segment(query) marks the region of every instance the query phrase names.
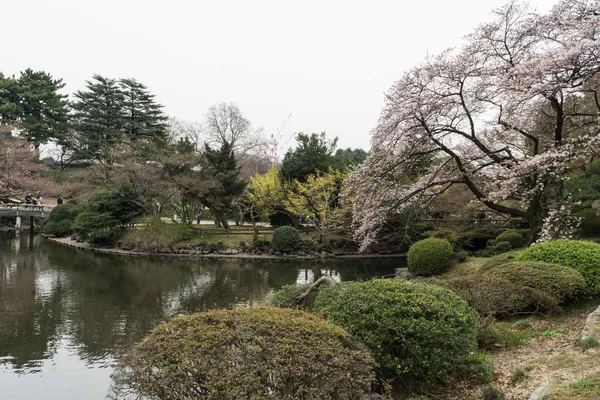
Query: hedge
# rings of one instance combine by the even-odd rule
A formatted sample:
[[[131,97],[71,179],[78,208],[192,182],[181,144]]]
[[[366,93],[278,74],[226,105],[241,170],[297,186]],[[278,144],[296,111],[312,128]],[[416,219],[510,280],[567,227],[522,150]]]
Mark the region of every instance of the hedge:
[[[479,271],[483,272],[501,265],[505,264],[514,260],[521,251],[511,251],[501,254],[497,255],[493,257],[489,260],[484,263]]]
[[[435,238],[428,238],[413,244],[408,251],[408,271],[414,275],[433,275],[441,273],[448,267],[453,251],[453,247],[447,240]]]
[[[509,252],[513,247],[510,242],[506,241],[499,241],[501,242],[497,242],[494,248],[494,252],[498,254]]]
[[[272,244],[274,249],[281,252],[290,252],[295,250],[298,248],[300,241],[300,234],[296,228],[288,226],[282,226],[274,230],[273,235]]]
[[[528,262],[511,262],[497,267],[488,271],[485,275],[506,280],[512,283],[533,288],[544,292],[554,297],[560,302],[577,296],[585,290],[585,281],[582,275],[575,270],[561,265],[530,261]]]
[[[426,379],[435,379],[456,368],[460,362],[476,348],[476,315],[466,303],[450,291],[438,286],[419,281],[407,281],[395,279],[378,279],[362,283],[354,282],[347,282],[324,288],[314,302],[315,311],[348,330],[348,332],[372,349],[379,366],[378,378],[385,379],[407,376]]]
[[[509,242],[513,248],[518,248],[523,247],[524,243],[523,236],[519,232],[513,231],[505,231],[496,237],[496,243],[503,242]]]
[[[576,270],[581,273],[586,282],[586,293],[596,295],[600,294],[600,245],[589,241],[571,240],[555,240],[534,245],[523,251],[516,258],[517,261],[539,261],[567,266]]]
[[[443,286],[449,288],[466,301],[481,317],[494,316],[502,316],[520,314],[533,314],[538,312],[559,310],[558,300],[548,294],[538,290],[509,282],[503,279],[482,275],[470,276],[439,282]]]
[[[166,400],[201,398],[210,399],[322,399],[343,400],[357,399],[370,392],[372,382],[374,361],[369,351],[341,328],[311,314],[296,310],[273,308],[247,308],[243,309],[209,311],[188,316],[177,317],[158,327],[133,349],[120,363],[114,376],[114,392],[123,394],[133,391],[144,397]]]

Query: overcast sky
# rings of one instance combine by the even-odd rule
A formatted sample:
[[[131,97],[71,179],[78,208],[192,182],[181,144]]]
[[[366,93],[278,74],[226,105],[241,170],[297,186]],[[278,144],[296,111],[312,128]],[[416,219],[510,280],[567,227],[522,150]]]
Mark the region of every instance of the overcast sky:
[[[426,56],[460,44],[460,40],[482,21],[489,19],[493,9],[507,0],[418,0],[414,1],[342,0],[265,1],[261,0],[169,0],[3,0],[2,5],[2,44],[0,70],[9,76],[29,67],[44,70],[65,80],[69,94],[80,89],[94,73],[112,77],[133,77],[147,85],[157,96],[169,115],[188,120],[203,120],[206,109],[211,105],[222,102],[236,102],[246,117],[256,126],[263,126],[268,134],[275,132],[288,115],[293,114],[283,132],[289,143],[294,132],[326,132],[331,136],[338,136],[341,147],[369,147],[369,132],[375,125],[383,103],[383,93],[408,69]],[[557,0],[530,0],[540,12],[549,9]]]

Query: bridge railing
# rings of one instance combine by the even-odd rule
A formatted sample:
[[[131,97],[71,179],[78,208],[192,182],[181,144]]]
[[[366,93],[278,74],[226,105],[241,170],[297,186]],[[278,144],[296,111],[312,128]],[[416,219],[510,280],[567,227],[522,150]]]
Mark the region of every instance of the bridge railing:
[[[0,204],[0,210],[19,211],[35,212],[46,213],[50,213],[54,209],[55,205],[47,205],[41,204],[43,205],[23,204]]]

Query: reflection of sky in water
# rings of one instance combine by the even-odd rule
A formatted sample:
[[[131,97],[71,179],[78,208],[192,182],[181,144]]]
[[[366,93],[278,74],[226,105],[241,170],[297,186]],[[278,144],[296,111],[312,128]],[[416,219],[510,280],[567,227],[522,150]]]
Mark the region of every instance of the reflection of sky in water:
[[[52,359],[42,361],[35,370],[14,371],[11,374],[9,365],[0,365],[1,396],[2,400],[63,400],[67,399],[100,400],[104,399],[111,383],[110,376],[112,372],[112,368],[94,366],[87,364],[77,356],[76,350],[72,349],[67,341],[63,340],[57,345],[57,350]]]
[[[312,269],[300,269],[298,272],[298,277],[296,280],[296,284],[312,283],[314,280],[314,273]],[[340,273],[335,270],[321,269],[321,275],[328,274],[332,277],[334,281],[338,282],[342,282],[342,277]]]
[[[31,248],[28,235],[22,235],[19,240],[10,239],[10,234],[0,232],[0,400],[58,399],[63,400],[104,399],[110,384],[111,366],[115,359],[156,326],[174,315],[218,307],[261,305],[266,295],[287,284],[312,282],[314,271],[331,275],[336,281],[364,279],[392,272],[400,261],[358,261],[320,262],[311,260],[238,262],[211,260],[149,259],[107,256],[73,250],[36,239]]]

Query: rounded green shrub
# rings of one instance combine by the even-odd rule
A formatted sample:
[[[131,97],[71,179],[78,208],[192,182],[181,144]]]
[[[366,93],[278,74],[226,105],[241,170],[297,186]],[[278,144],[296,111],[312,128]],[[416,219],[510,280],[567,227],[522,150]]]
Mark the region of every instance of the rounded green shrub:
[[[288,226],[282,226],[274,230],[272,240],[273,248],[278,251],[285,252],[289,252],[293,251],[298,248],[300,241],[300,234],[296,228]]]
[[[484,275],[463,277],[441,282],[440,284],[450,289],[463,299],[483,317],[533,313],[545,311],[551,311],[559,309],[557,299],[541,291],[509,282],[505,280]]]
[[[417,276],[422,275],[424,276],[438,274],[442,272],[448,267],[453,251],[453,247],[447,240],[435,238],[428,238],[413,244],[408,251],[408,268],[410,273]]]
[[[315,311],[328,318],[334,323],[347,329],[349,333],[371,348],[379,365],[378,376],[383,379],[400,377],[405,375],[427,379],[435,379],[456,367],[458,363],[476,348],[476,315],[466,303],[450,291],[438,286],[420,281],[407,281],[396,279],[378,279],[362,283],[354,282],[346,282],[325,288],[315,300]]]
[[[504,264],[488,271],[485,275],[506,280],[515,284],[530,287],[546,293],[554,297],[560,302],[577,296],[585,290],[585,281],[582,275],[576,270],[560,265],[541,262],[523,261],[525,262],[512,262]]]
[[[518,248],[523,247],[524,243],[523,237],[520,232],[514,231],[505,231],[496,237],[496,243],[503,242],[509,242],[513,248]]]
[[[511,250],[512,250],[513,247],[510,242],[506,241],[499,241],[501,242],[497,242],[494,248],[494,253],[499,254],[505,253]]]
[[[471,355],[465,360],[461,364],[458,370],[458,376],[464,379],[474,381],[478,384],[482,385],[485,384],[490,384],[494,378],[495,370],[492,358],[488,353],[476,353]]]
[[[59,205],[54,208],[45,222],[42,230],[44,234],[60,237],[68,236],[73,233],[73,222],[79,213],[83,212],[83,208],[75,201],[71,201],[62,205]]]
[[[489,386],[485,388],[484,387],[482,398],[484,400],[504,400],[507,398],[506,397],[502,391],[498,388],[494,386]]]
[[[491,269],[501,265],[505,264],[514,260],[521,251],[511,251],[501,254],[497,255],[493,257],[482,265],[480,272],[484,272]]]
[[[345,330],[315,316],[301,311],[276,308],[245,308],[241,309],[210,311],[187,316],[176,317],[167,323],[159,326],[135,347],[132,352],[124,357],[114,375],[113,391],[123,394],[134,392],[144,397],[166,400],[192,399],[331,399],[343,400],[358,399],[370,392],[373,376],[374,361],[369,351],[349,335]]]
[[[562,265],[572,268],[580,272],[586,282],[586,293],[597,295],[600,294],[600,245],[589,241],[571,240],[555,240],[547,242],[540,243],[528,248],[520,253],[516,258],[517,261],[538,261]]]

